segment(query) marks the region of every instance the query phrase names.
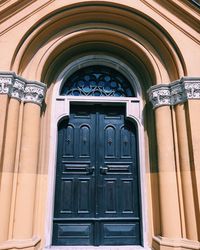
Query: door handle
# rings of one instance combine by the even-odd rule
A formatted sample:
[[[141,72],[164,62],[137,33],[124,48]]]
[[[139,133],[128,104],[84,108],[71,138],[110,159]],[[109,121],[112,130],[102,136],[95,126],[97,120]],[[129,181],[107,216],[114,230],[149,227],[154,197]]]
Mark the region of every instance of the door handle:
[[[108,167],[106,167],[100,166],[100,170],[101,174],[106,174],[108,170]]]
[[[88,167],[87,170],[87,174],[92,174],[94,172],[95,168],[94,166],[90,166],[92,167]]]

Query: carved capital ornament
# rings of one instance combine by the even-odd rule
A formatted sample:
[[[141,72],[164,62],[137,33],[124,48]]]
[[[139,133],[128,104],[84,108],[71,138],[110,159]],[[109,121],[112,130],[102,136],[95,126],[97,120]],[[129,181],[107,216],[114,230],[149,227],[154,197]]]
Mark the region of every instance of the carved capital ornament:
[[[168,86],[163,86],[165,85],[161,86],[159,87],[161,88],[155,88],[151,90],[150,90],[149,94],[149,98],[152,103],[154,108],[155,108],[161,105],[170,105],[171,101],[171,95],[170,90]]]
[[[168,105],[172,106],[177,104],[182,103],[190,99],[200,99],[200,78],[194,77],[184,77],[176,81],[169,84],[161,84],[153,86],[148,90],[149,98],[149,99],[153,106],[153,108],[156,108],[161,106]]]
[[[24,102],[32,102],[41,105],[44,99],[46,90],[46,86],[43,83],[39,82],[33,82],[26,85],[24,92]]]
[[[31,102],[37,104],[41,106],[46,94],[46,85],[43,83],[35,81],[29,81],[19,76],[18,76],[13,72],[0,72],[0,94],[7,94],[11,97],[19,100],[20,101],[27,102]]]
[[[10,93],[10,89],[13,84],[13,82],[15,74],[13,73],[0,72],[0,94],[8,94]]]

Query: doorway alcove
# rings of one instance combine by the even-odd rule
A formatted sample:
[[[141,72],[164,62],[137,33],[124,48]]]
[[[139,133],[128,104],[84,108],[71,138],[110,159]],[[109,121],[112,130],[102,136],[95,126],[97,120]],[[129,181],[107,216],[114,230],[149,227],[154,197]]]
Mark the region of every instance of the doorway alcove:
[[[98,65],[93,65],[80,69],[71,75],[64,83],[60,91],[60,103],[62,95],[66,99],[73,96],[77,99],[70,103],[70,114],[61,118],[58,125],[56,176],[53,228],[53,245],[142,245],[142,222],[141,211],[140,186],[139,182],[140,176],[139,172],[140,164],[138,152],[138,126],[127,120],[126,114],[126,110],[130,104],[125,103],[133,101],[132,108],[137,109],[139,102],[135,96],[134,89],[125,77],[118,71],[109,67]],[[63,101],[63,106],[67,104]],[[85,103],[87,97],[87,106]],[[90,99],[91,95],[94,99]],[[101,100],[97,99],[101,96]],[[134,119],[139,119],[139,116]]]
[[[177,79],[184,74],[184,65],[178,48],[167,32],[152,18],[137,9],[133,9],[123,5],[104,1],[81,3],[73,4],[68,8],[63,7],[41,17],[36,26],[31,28],[18,46],[13,57],[11,68],[19,74],[29,79],[34,79],[44,82],[48,85],[48,89],[45,104],[41,118],[40,147],[38,170],[38,185],[35,205],[38,209],[35,217],[34,230],[40,234],[44,234],[45,247],[49,249],[52,245],[53,216],[56,175],[55,171],[57,150],[57,124],[65,117],[69,120],[71,110],[80,105],[102,105],[110,107],[124,107],[124,115],[137,131],[137,137],[138,159],[140,171],[139,180],[141,203],[141,240],[137,244],[146,247],[151,246],[152,235],[160,235],[161,228],[159,205],[157,159],[157,153],[155,133],[154,115],[146,93],[150,86],[161,83],[167,83]],[[62,96],[59,92],[65,82],[77,71],[94,65],[98,66],[109,67],[123,75],[132,86],[134,95],[114,97],[109,95],[96,97],[87,95],[82,96],[70,95]],[[46,220],[45,226],[41,225],[41,217]],[[97,92],[101,92],[100,88]]]

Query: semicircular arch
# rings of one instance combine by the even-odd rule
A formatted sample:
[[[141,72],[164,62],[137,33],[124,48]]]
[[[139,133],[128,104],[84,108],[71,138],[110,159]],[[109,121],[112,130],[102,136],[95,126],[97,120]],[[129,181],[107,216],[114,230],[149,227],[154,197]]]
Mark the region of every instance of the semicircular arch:
[[[52,74],[59,74],[58,69],[61,70],[73,59],[85,54],[91,55],[96,53],[111,54],[133,65],[134,71],[140,76],[144,77],[143,82],[147,81],[148,85],[172,81],[180,77],[186,73],[183,60],[177,46],[173,40],[163,28],[151,18],[147,16],[139,10],[129,8],[120,4],[105,2],[87,2],[79,3],[55,11],[42,18],[34,28],[30,29],[19,45],[13,58],[11,68],[21,75],[38,80],[50,83],[54,77]],[[55,70],[55,64],[57,65]]]

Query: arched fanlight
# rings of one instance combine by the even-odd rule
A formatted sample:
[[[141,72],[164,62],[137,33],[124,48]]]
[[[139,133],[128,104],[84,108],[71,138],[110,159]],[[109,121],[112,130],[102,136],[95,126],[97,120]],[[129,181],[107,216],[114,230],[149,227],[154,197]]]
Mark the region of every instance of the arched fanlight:
[[[64,84],[61,90],[61,95],[84,96],[102,96],[123,97],[135,97],[135,93],[131,85],[124,75],[112,68],[104,66],[90,66],[81,69],[77,71],[68,78]]]

